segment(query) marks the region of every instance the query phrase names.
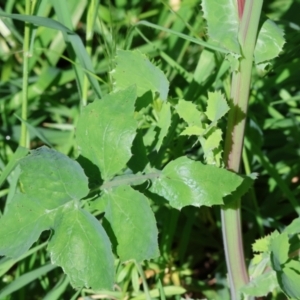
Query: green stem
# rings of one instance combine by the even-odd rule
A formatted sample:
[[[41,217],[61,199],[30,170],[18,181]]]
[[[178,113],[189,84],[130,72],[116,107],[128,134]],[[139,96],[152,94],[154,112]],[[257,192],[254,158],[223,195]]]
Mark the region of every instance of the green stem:
[[[232,77],[231,94],[232,103],[228,118],[228,122],[227,133],[225,142],[224,157],[227,168],[235,172],[239,172],[243,145],[245,125],[247,112],[254,51],[262,5],[263,0],[247,0],[245,5],[239,31],[239,40],[243,55],[238,72],[234,73]],[[240,212],[241,205],[240,200],[238,200],[229,206],[224,206],[221,211],[223,237],[225,250],[226,260],[229,277],[232,300],[241,299],[239,289],[249,281],[247,270],[245,263],[242,236]]]
[[[30,54],[29,50],[30,44],[30,29],[31,25],[29,23],[25,22],[24,36],[23,51],[23,71],[22,94],[22,112],[21,114],[22,120],[26,121],[27,120],[28,110],[28,88],[29,66],[29,60]],[[20,138],[19,145],[23,147],[29,148],[29,137],[27,129],[26,122],[22,122],[21,125],[21,134]],[[31,0],[26,0],[25,7],[25,14],[30,16],[31,12]]]
[[[143,270],[141,264],[135,261],[134,260],[135,264],[135,265],[137,269],[140,274],[142,280],[144,292],[145,292],[146,300],[151,300],[151,297],[149,289],[145,275]]]
[[[153,172],[145,174],[138,174],[122,175],[114,177],[111,181],[105,182],[99,187],[102,189],[111,189],[111,188],[126,184],[126,185],[137,184],[142,183],[143,181],[156,179],[160,176],[161,172],[162,171],[156,171],[158,172]]]
[[[94,0],[90,0],[89,2],[87,14],[87,19],[86,24],[87,22],[86,31],[86,50],[89,56],[91,56],[92,52],[92,40],[94,31],[93,31],[95,19],[98,9],[99,1]],[[87,104],[89,85],[89,81],[87,76],[85,74],[83,82],[82,97],[82,103],[81,101],[82,106],[86,106]]]
[[[133,26],[132,30],[128,35],[129,37],[132,32],[135,26],[139,26],[142,25],[159,30],[172,34],[189,41],[207,48],[221,53],[227,54],[229,52],[225,48],[219,47],[213,44],[208,43],[198,38],[194,38],[190,36],[161,26],[151,23],[147,21],[139,21]]]

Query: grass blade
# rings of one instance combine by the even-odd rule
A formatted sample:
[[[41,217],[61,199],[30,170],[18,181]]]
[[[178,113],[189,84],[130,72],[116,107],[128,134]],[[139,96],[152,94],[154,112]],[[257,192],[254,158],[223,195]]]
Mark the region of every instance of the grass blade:
[[[15,167],[20,159],[24,157],[25,157],[29,150],[23,147],[19,146],[16,151],[13,155],[9,162],[6,166],[2,172],[0,176],[0,188],[4,182],[11,172]]]
[[[46,265],[41,267],[33,271],[27,273],[19,277],[7,286],[3,288],[0,292],[0,299],[4,299],[5,297],[10,295],[21,288],[35,280],[41,276],[58,267],[56,265],[48,264]]]
[[[42,26],[58,30],[65,34],[67,36],[68,40],[72,45],[74,51],[80,63],[83,68],[90,71],[85,74],[89,78],[90,82],[98,97],[101,98],[102,93],[99,84],[95,78],[90,74],[94,72],[91,60],[79,36],[67,27],[60,23],[54,20],[48,18],[37,16],[24,15],[12,14],[8,14],[0,11],[0,16],[34,24],[38,26]]]

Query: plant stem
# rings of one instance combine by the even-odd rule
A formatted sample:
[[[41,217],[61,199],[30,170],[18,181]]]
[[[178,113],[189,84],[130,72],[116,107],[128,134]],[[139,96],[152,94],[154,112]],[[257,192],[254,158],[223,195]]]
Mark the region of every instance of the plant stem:
[[[30,55],[29,51],[30,43],[30,29],[31,25],[29,23],[25,22],[24,36],[23,51],[23,71],[22,94],[22,111],[21,116],[23,121],[27,121],[28,107],[28,91],[29,59]],[[21,134],[20,138],[19,145],[23,147],[29,148],[29,137],[26,125],[26,122],[22,122],[21,125]],[[31,12],[31,0],[26,0],[25,7],[25,14],[30,16]]]
[[[232,75],[231,96],[231,107],[228,118],[228,122],[227,133],[225,141],[224,158],[227,168],[235,172],[239,172],[243,145],[246,118],[247,112],[254,51],[262,5],[263,0],[247,0],[245,4],[239,30],[239,40],[241,47],[243,56],[240,63],[240,70]],[[228,206],[224,206],[221,211],[223,237],[225,250],[226,260],[229,277],[232,300],[241,299],[239,289],[249,281],[248,275],[245,263],[242,236],[240,212],[241,203],[238,199],[236,202]]]
[[[146,300],[151,300],[151,298],[148,286],[144,272],[142,268],[141,264],[136,261],[134,261],[135,263],[135,265],[137,269],[141,276],[142,281],[145,294]]]
[[[91,56],[92,52],[92,45],[93,31],[95,19],[98,9],[99,1],[93,0],[89,0],[87,15],[86,40],[86,49],[87,53]],[[85,74],[83,82],[82,96],[82,100],[81,105],[86,107],[87,103],[89,85],[89,81],[87,76]]]

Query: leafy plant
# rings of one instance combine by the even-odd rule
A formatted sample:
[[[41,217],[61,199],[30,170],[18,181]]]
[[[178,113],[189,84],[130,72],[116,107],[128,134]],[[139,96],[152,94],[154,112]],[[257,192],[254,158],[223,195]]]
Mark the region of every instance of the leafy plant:
[[[188,241],[207,231],[207,245],[221,249],[206,226],[206,219],[218,229],[218,204],[221,208],[221,223],[231,296],[210,290],[200,282],[201,294],[210,299],[238,299],[264,296],[271,292],[282,291],[290,298],[299,298],[298,281],[298,218],[281,233],[277,231],[253,244],[253,250],[260,253],[255,256],[249,268],[249,278],[244,256],[240,212],[242,205],[253,214],[247,203],[241,202],[241,197],[248,191],[257,175],[250,170],[246,149],[251,149],[256,158],[287,196],[295,211],[299,212],[297,200],[274,167],[251,138],[251,134],[262,136],[257,121],[248,109],[251,76],[256,79],[255,97],[262,97],[263,93],[259,89],[264,79],[258,78],[252,67],[254,63],[259,74],[266,75],[271,66],[271,60],[278,56],[284,44],[283,31],[271,20],[260,17],[263,1],[220,1],[202,0],[202,6],[209,39],[205,41],[198,38],[196,22],[194,29],[181,17],[182,13],[194,15],[194,4],[184,4],[175,16],[179,21],[170,29],[167,21],[155,24],[148,21],[140,21],[135,24],[120,48],[135,46],[134,40],[141,37],[149,47],[138,50],[117,50],[106,33],[106,23],[123,22],[111,6],[109,15],[101,4],[101,25],[97,24],[96,1],[90,1],[87,6],[87,46],[84,47],[80,37],[74,32],[67,5],[58,1],[52,1],[59,22],[38,15],[46,7],[41,4],[26,2],[26,15],[0,12],[1,16],[25,22],[22,92],[17,92],[10,105],[12,111],[17,107],[15,103],[22,103],[21,117],[16,118],[22,122],[18,145],[29,148],[29,141],[36,136],[37,144],[31,144],[32,150],[19,147],[2,173],[0,183],[8,178],[11,185],[3,215],[0,219],[0,255],[7,256],[0,261],[1,275],[28,256],[31,269],[37,253],[47,245],[47,254],[42,251],[40,265],[49,260],[56,265],[47,264],[20,277],[0,291],[0,296],[5,297],[45,273],[56,271],[56,285],[48,296],[58,299],[69,283],[78,290],[72,299],[81,293],[100,293],[107,297],[124,298],[132,284],[130,296],[151,298],[178,295],[184,292],[179,279],[191,273],[186,257]],[[80,98],[80,105],[73,110],[58,104],[43,109],[62,131],[51,136],[49,131],[36,127],[28,117],[28,107],[35,108],[39,100],[36,87],[60,87],[64,97],[68,92],[65,85],[70,73],[72,90],[77,95],[69,100]],[[35,64],[29,59],[32,43],[50,44],[51,39],[44,35],[34,40],[36,29],[33,25],[58,30],[62,33],[56,55],[63,58],[62,40],[66,41],[66,49],[75,71],[61,73],[55,65],[58,61],[53,53],[44,52],[47,67],[36,82],[27,76]],[[101,32],[109,59],[105,68],[107,83],[95,75],[93,66],[98,60],[91,47],[94,26]],[[160,37],[150,41],[139,28],[148,30],[148,34],[155,29],[171,35],[166,52]],[[239,176],[247,114],[251,117],[250,139],[246,139],[243,157],[246,175]],[[254,212],[261,237],[268,224],[267,218],[263,219],[254,200]],[[148,288],[146,276],[141,268],[141,263],[154,270],[156,286]],[[197,69],[192,73],[183,59],[188,48]],[[198,212],[203,212],[200,223],[205,230],[194,230],[193,225],[199,221]],[[152,49],[161,56],[162,61],[150,61]],[[78,4],[71,8],[75,16],[86,8]],[[276,120],[280,115],[274,107],[267,107]],[[167,52],[175,58],[179,43],[183,48],[176,62]],[[112,291],[115,283],[122,284],[122,291]],[[163,286],[169,275],[174,286]],[[61,276],[55,265],[60,266],[67,276]],[[118,8],[127,9],[122,1],[117,1]],[[62,124],[65,118],[73,119],[72,124]],[[266,122],[266,128],[274,126],[273,119]],[[44,289],[49,285],[49,277],[42,282]],[[199,58],[200,47],[194,51],[192,45],[204,47]],[[227,130],[223,123],[228,112]],[[96,69],[99,73],[103,65],[97,63]],[[47,97],[51,103],[55,103],[53,95]],[[255,236],[249,236],[246,243],[252,242]],[[179,246],[173,251],[175,237]],[[184,226],[179,225],[180,219],[184,217]],[[46,243],[35,243],[41,237]],[[142,281],[144,294],[139,294]],[[169,270],[164,278],[161,270]],[[188,34],[183,33],[185,25],[189,30]],[[194,260],[202,255],[191,254]],[[223,131],[226,135],[223,150]],[[161,11],[159,20],[165,20]],[[45,144],[51,147],[36,147]],[[59,151],[54,150],[53,143]]]
[[[251,281],[247,285],[242,288],[242,292],[248,295],[259,296],[265,296],[279,286],[289,299],[298,299],[300,296],[300,292],[298,283],[300,278],[298,273],[299,267],[299,218],[297,218],[289,225],[288,225],[282,233],[275,231],[263,238],[256,241],[253,245],[253,251],[258,253],[253,259],[250,268]]]
[[[223,197],[230,194],[243,183],[243,179],[231,172],[213,166],[203,165],[186,157],[180,157],[170,162],[160,171],[149,166],[135,175],[127,169],[125,175],[121,173],[132,156],[131,149],[138,125],[134,117],[134,107],[137,97],[136,87],[130,84],[136,81],[136,76],[134,71],[132,77],[126,74],[128,88],[110,94],[84,108],[78,121],[76,133],[80,156],[85,172],[93,182],[104,180],[101,185],[92,189],[94,194],[100,187],[100,193],[96,200],[91,196],[85,199],[88,194],[88,180],[78,163],[55,151],[44,147],[31,151],[30,155],[20,160],[20,189],[11,201],[6,214],[1,219],[1,254],[16,258],[25,253],[38,238],[42,231],[51,229],[53,233],[48,244],[48,250],[53,263],[62,267],[74,287],[89,287],[95,290],[112,289],[114,278],[114,262],[111,243],[122,263],[131,260],[141,262],[159,256],[158,243],[158,233],[154,217],[147,199],[141,192],[130,187],[148,179],[152,182],[150,191],[161,196],[168,201],[171,206],[178,209],[188,205],[194,206],[223,204]],[[103,214],[109,230],[106,234],[102,226],[92,214],[81,206],[87,206],[87,200],[93,201],[93,207]],[[137,69],[159,71],[139,53],[134,53]],[[154,73],[151,78],[141,77],[140,95],[147,91],[142,82],[149,82],[148,87],[154,87],[150,92],[157,93],[157,78]],[[213,112],[211,106],[215,106],[215,97],[213,97],[207,111],[208,118],[216,122],[224,113]],[[127,62],[133,54],[129,51],[119,51],[120,56]],[[122,71],[123,64],[119,64],[116,69],[116,74]],[[117,84],[124,83],[118,78]],[[98,171],[98,176],[93,175]],[[15,239],[17,233],[19,238]]]

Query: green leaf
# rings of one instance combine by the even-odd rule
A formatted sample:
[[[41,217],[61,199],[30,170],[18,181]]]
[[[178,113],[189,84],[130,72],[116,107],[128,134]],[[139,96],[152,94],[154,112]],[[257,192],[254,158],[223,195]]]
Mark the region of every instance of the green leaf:
[[[270,251],[270,243],[272,239],[276,238],[279,234],[279,232],[277,231],[275,231],[270,234],[262,238],[258,239],[252,244],[252,248],[254,252],[263,252]]]
[[[271,253],[266,252],[255,255],[254,254],[254,258],[251,261],[251,262],[249,266],[249,272],[250,278],[255,278],[265,273],[266,269],[270,267],[270,254]]]
[[[158,243],[158,233],[155,218],[147,199],[144,195],[126,185],[110,190],[106,190],[103,197],[107,204],[105,212],[105,216],[111,226],[117,241],[117,253],[121,260],[123,262],[134,259],[138,262],[155,258],[159,256]]]
[[[282,265],[287,262],[289,258],[288,253],[290,244],[289,243],[288,233],[281,233],[281,234],[271,240],[270,244],[271,258],[272,266],[275,271],[281,271],[282,269]]]
[[[27,149],[23,147],[19,146],[15,152],[10,159],[9,163],[7,164],[5,168],[1,170],[0,179],[0,187],[1,187],[3,183],[15,167],[21,158],[23,158],[27,153],[28,155],[28,149]]]
[[[240,61],[239,56],[232,54],[228,53],[225,57],[228,62],[230,67],[230,71],[233,72],[238,72],[240,68]]]
[[[213,128],[209,133],[208,137],[206,138],[204,143],[201,143],[203,148],[204,153],[206,153],[214,149],[219,147],[220,143],[222,140],[222,132],[221,130],[217,128]]]
[[[13,257],[17,257],[21,255],[29,249],[43,231],[52,227],[54,218],[56,213],[56,208],[72,200],[78,200],[86,196],[89,190],[87,178],[79,164],[62,154],[46,147],[42,147],[32,151],[31,154],[21,160],[19,165],[21,170],[20,181],[20,185],[21,193],[15,195],[9,205],[6,213],[0,220],[0,240],[1,238],[0,251],[1,254]]]
[[[178,104],[175,107],[176,110],[179,116],[191,127],[197,127],[202,128],[203,126],[201,120],[202,119],[201,115],[202,115],[195,104],[191,102],[183,100],[179,100]]]
[[[277,275],[279,284],[281,288],[288,297],[294,299],[300,299],[300,284],[299,286],[300,278],[299,270],[300,266],[300,262],[293,261],[296,267],[292,268],[287,267],[283,268],[283,272],[278,272]]]
[[[263,254],[261,253],[257,254],[254,254],[254,256],[252,260],[253,265],[257,265],[261,263],[263,259]]]
[[[194,79],[198,84],[202,84],[208,77],[212,75],[216,66],[216,63],[215,54],[213,51],[209,51],[205,49],[204,48],[201,52],[200,57],[198,61],[196,69],[193,75]]]
[[[240,46],[238,41],[239,19],[238,15],[237,2],[233,0],[203,0],[202,5],[204,17],[207,21],[208,32],[208,36],[220,46],[221,46],[236,54],[240,54]]]
[[[262,297],[267,295],[268,293],[273,291],[274,289],[278,288],[278,285],[276,276],[276,272],[272,271],[269,272],[261,275],[252,280],[246,285],[241,288],[240,291],[244,294],[248,296]]]
[[[221,162],[220,151],[216,151],[219,147],[222,140],[222,131],[216,127],[213,127],[209,132],[207,137],[199,137],[199,140],[203,149],[205,160],[207,164],[216,165],[216,166],[220,166]]]
[[[152,193],[156,193],[163,197],[170,202],[170,205],[175,208],[180,209],[185,206],[191,205],[199,207],[203,205],[209,206],[223,204],[223,197],[224,197],[234,191],[243,181],[241,177],[229,171],[210,165],[204,165],[200,162],[191,160],[186,157],[181,157],[169,163],[163,170],[158,178],[153,180],[153,183],[150,189]]]
[[[285,43],[284,34],[283,30],[276,25],[273,21],[267,19],[264,23],[260,30],[256,44],[255,51],[254,50],[255,63],[258,64],[268,61],[278,56],[281,51],[282,51],[284,43]]]
[[[187,136],[193,135],[200,136],[204,134],[205,133],[205,129],[197,126],[189,126],[185,128],[180,134],[181,135],[189,135]]]
[[[72,200],[78,200],[87,195],[89,191],[88,186],[88,180],[81,167],[78,163],[65,155],[44,146],[35,150],[31,151],[31,154],[20,161],[21,174],[20,179],[21,191],[26,194],[27,198],[39,204],[46,209],[54,209],[63,204]]]
[[[54,228],[54,234],[49,242],[48,249],[50,253],[52,263],[61,266],[70,279],[72,286],[76,288],[89,287],[95,290],[106,289],[112,289],[114,280],[114,259],[111,248],[111,244],[107,235],[99,221],[89,213],[81,209],[73,202],[65,205],[57,219]]]
[[[213,122],[215,122],[219,120],[229,111],[229,107],[226,100],[225,99],[223,94],[219,91],[214,91],[216,92],[208,92],[207,108],[205,113],[209,120]]]
[[[296,234],[298,234],[300,231],[300,219],[299,217],[295,219],[294,219],[291,224],[286,227],[284,231],[286,233],[291,235]]]
[[[164,102],[160,111],[158,114],[159,119],[157,123],[157,125],[160,129],[158,136],[158,140],[156,144],[156,149],[158,152],[163,143],[163,141],[168,132],[169,128],[171,124],[171,120],[172,116],[171,111],[171,107],[169,103],[168,102]]]
[[[16,258],[25,253],[39,237],[44,230],[50,229],[52,222],[52,216],[51,212],[42,206],[37,199],[33,199],[23,194],[16,194],[9,205],[6,213],[0,220],[0,255],[3,255]]]
[[[166,100],[168,95],[169,87],[169,83],[166,77],[162,71],[157,67],[151,63],[145,55],[137,51],[118,50],[116,60],[117,65],[113,75],[116,81],[116,87],[119,89],[124,89],[131,85],[136,84],[137,88],[137,94],[139,97],[146,93],[147,91],[151,90],[154,94],[157,93],[162,100]]]
[[[236,202],[237,200],[241,199],[241,197],[247,193],[253,184],[254,180],[257,178],[257,174],[256,173],[252,173],[246,176],[242,176],[244,179],[243,183],[230,195],[225,198],[224,201],[226,205],[232,203]]]
[[[114,175],[122,170],[131,156],[131,148],[133,140],[136,134],[137,123],[134,119],[134,105],[136,98],[135,86],[131,86],[125,90],[120,91],[112,94],[106,95],[102,100],[93,102],[84,108],[77,124],[77,142],[81,151],[81,155],[87,159],[100,168],[102,179],[107,180],[111,179]]]

